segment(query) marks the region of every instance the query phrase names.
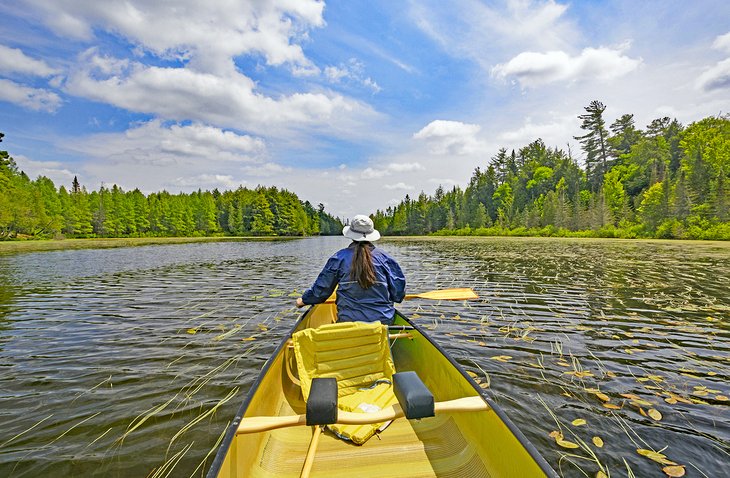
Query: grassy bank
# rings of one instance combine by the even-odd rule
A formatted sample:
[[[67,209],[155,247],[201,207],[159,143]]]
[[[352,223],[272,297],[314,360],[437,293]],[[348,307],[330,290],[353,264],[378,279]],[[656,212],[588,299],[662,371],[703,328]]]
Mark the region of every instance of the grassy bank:
[[[44,240],[34,240],[0,241],[0,255],[5,254],[73,249],[87,249],[110,248],[143,246],[161,244],[179,244],[205,242],[236,241],[247,240],[280,240],[293,238],[269,237],[234,237],[226,236],[224,237],[156,237],[134,238],[104,238],[82,239]]]

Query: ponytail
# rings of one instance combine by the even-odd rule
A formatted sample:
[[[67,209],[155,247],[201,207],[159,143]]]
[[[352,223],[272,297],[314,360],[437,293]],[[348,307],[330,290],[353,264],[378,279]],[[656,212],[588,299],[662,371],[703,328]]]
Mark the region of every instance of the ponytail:
[[[368,242],[362,241],[357,243],[350,271],[351,280],[355,281],[364,289],[370,288],[376,281],[376,277],[372,259],[371,251],[372,245]]]

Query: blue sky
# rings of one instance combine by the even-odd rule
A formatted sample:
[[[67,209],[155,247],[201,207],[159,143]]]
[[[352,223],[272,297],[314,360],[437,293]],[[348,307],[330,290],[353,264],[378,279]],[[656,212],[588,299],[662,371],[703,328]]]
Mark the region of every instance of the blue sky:
[[[115,183],[126,189],[182,191],[276,184],[342,217],[387,208],[408,194],[433,193],[437,186],[466,186],[474,167],[484,167],[500,147],[521,147],[536,139],[581,154],[574,136],[580,134],[578,114],[594,98],[605,103],[608,123],[625,113],[633,113],[639,128],[664,115],[686,123],[730,111],[730,3],[725,1],[438,1],[342,1],[284,0],[217,2],[181,0],[175,2],[72,0],[0,0],[0,130],[6,134],[3,145],[30,176],[45,175],[68,188],[74,175],[89,189]]]

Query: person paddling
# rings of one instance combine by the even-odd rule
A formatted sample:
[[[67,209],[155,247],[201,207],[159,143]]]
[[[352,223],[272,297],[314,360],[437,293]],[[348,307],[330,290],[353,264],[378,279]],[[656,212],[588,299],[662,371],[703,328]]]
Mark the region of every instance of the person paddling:
[[[405,296],[406,280],[399,264],[382,250],[371,244],[381,238],[380,234],[374,227],[373,221],[366,215],[356,215],[348,226],[343,227],[343,235],[353,240],[349,246],[335,253],[328,261],[312,286],[296,302],[297,307],[322,303],[330,296],[338,285],[336,302],[339,322],[349,321],[380,322],[388,325],[392,324],[395,313],[394,302],[400,303]]]

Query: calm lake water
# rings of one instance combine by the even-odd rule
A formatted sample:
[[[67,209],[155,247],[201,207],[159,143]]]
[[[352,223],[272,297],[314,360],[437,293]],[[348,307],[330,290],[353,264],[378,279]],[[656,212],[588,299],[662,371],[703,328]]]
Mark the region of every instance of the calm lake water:
[[[687,477],[725,477],[730,470],[730,244],[580,240],[475,238],[383,240],[381,246],[399,260],[409,279],[409,293],[452,287],[473,287],[482,299],[465,303],[404,302],[399,309],[430,329],[432,336],[481,381],[489,383],[488,392],[561,475],[568,477],[596,476],[601,466],[610,477],[662,477],[662,466],[637,452],[637,448],[660,452],[669,460],[685,466]],[[313,280],[328,256],[348,242],[343,238],[312,238],[277,242],[251,241],[150,246],[120,249],[74,250],[0,256],[0,476],[192,477],[205,475],[223,432],[268,357],[298,316],[292,302]],[[565,440],[581,445],[577,449],[561,448],[549,433],[561,430]],[[604,446],[594,445],[593,437],[600,437]]]

